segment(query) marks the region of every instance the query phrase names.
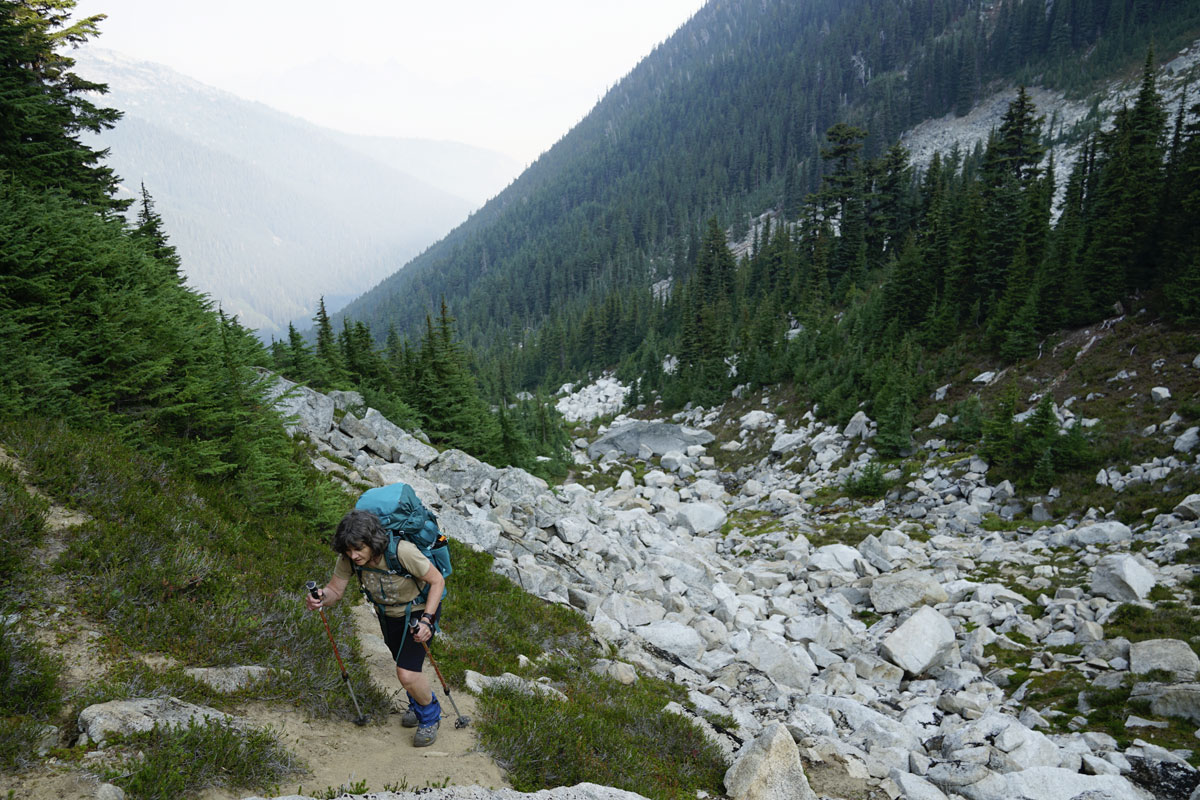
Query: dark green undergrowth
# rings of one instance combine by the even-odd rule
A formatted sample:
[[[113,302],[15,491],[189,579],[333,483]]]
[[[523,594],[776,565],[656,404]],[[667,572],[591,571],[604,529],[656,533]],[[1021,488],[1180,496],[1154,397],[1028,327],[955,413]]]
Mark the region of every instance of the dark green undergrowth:
[[[15,471],[0,464],[0,608],[0,771],[13,771],[29,764],[33,758],[40,731],[58,712],[64,702],[58,683],[60,665],[38,643],[3,618],[20,607],[28,585],[22,576],[27,574],[32,549],[42,543],[47,502],[26,491]]]
[[[11,772],[24,768],[33,762],[41,730],[58,712],[64,703],[59,683],[61,663],[30,637],[23,634],[14,626],[0,621],[0,772]]]
[[[1160,602],[1153,608],[1127,603],[1118,608],[1109,618],[1105,626],[1106,635],[1110,638],[1124,637],[1134,642],[1163,638],[1179,639],[1188,642],[1200,655],[1200,618],[1192,607],[1173,602]]]
[[[301,512],[255,514],[234,483],[220,479],[196,480],[151,455],[125,445],[118,436],[29,419],[19,424],[0,425],[0,440],[21,459],[34,483],[62,503],[86,513],[92,520],[72,530],[67,550],[57,563],[74,588],[67,599],[104,628],[109,649],[119,657],[143,653],[162,654],[186,666],[262,665],[274,670],[274,678],[256,685],[247,699],[291,702],[317,715],[355,716],[319,619],[304,610],[301,593],[306,579],[323,579],[334,559],[327,545],[329,532],[348,502],[334,490],[327,494],[315,517]],[[176,676],[156,676],[146,670],[119,668],[89,691],[94,695],[128,696],[134,689],[169,684],[171,689],[187,688]],[[364,687],[358,696],[367,712],[386,717],[390,698],[369,687],[361,660],[350,660],[351,678]],[[352,648],[348,606],[329,613],[341,646],[348,654]],[[234,698],[211,697],[213,704],[232,703]]]
[[[192,722],[186,727],[165,729],[157,727],[150,731],[128,737],[121,742],[123,747],[144,753],[144,758],[133,758],[107,775],[107,779],[124,789],[130,800],[169,800],[196,795],[205,789],[271,785],[290,775],[304,771],[305,767],[281,745],[276,734],[269,730],[246,730],[229,723],[209,720],[207,724]]]
[[[580,662],[571,662],[555,685],[569,697],[567,702],[544,696],[532,696],[514,688],[498,688],[486,691],[480,704],[479,730],[483,745],[507,771],[513,787],[522,792],[586,781],[631,791],[656,800],[695,798],[700,790],[712,795],[721,795],[725,769],[721,754],[696,725],[680,716],[661,711],[670,699],[682,700],[681,687],[645,677],[628,687],[590,673]]]
[[[17,600],[13,593],[23,591],[22,583],[13,580],[19,574],[21,565],[29,559],[31,550],[42,543],[44,535],[44,521],[47,508],[47,502],[31,494],[25,490],[16,472],[7,465],[0,464],[0,591],[6,602],[11,603]]]

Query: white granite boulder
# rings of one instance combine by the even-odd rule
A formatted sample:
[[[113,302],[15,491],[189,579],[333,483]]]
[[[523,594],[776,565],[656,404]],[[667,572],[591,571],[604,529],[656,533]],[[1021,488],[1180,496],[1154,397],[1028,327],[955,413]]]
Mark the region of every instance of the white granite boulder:
[[[1135,674],[1145,674],[1155,670],[1162,670],[1173,673],[1178,680],[1194,680],[1200,671],[1200,658],[1187,642],[1175,639],[1154,639],[1131,643],[1130,648],[1130,671]]]
[[[954,631],[947,619],[932,607],[923,606],[881,642],[880,651],[883,656],[912,676],[918,676],[939,662],[955,644]]]
[[[1133,556],[1128,554],[1117,554],[1104,557],[1092,570],[1090,580],[1093,594],[1100,595],[1117,602],[1137,601],[1145,599],[1157,581],[1154,575]]]
[[[869,592],[871,602],[877,612],[883,614],[891,613],[922,604],[929,605],[945,602],[948,598],[946,591],[930,572],[909,569],[879,576],[872,583]]]
[[[680,658],[690,660],[698,658],[708,645],[697,631],[690,627],[674,621],[660,620],[637,628],[636,632],[652,645]]]
[[[801,762],[798,748],[784,724],[776,722],[768,726],[763,733],[740,750],[735,761],[724,776],[725,788],[731,800],[818,800],[810,787]]]

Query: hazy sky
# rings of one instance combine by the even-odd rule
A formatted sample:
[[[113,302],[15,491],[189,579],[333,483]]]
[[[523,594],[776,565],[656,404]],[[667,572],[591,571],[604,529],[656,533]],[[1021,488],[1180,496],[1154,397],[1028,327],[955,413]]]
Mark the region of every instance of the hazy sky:
[[[191,77],[326,126],[359,133],[453,140],[499,150],[528,165],[579,121],[612,86],[702,6],[704,0],[396,0],[363,0],[345,5],[307,0],[207,0],[203,3],[160,0],[78,0],[77,15],[108,14],[95,45],[166,65]]]

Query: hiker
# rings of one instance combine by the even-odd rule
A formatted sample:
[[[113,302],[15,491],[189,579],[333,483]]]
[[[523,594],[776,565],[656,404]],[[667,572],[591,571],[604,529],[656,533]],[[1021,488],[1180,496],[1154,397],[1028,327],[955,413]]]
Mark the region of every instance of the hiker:
[[[365,595],[375,603],[384,639],[395,661],[397,677],[408,695],[409,708],[400,721],[403,727],[417,727],[413,743],[417,748],[431,745],[437,738],[441,708],[423,671],[425,646],[434,636],[445,584],[443,574],[411,542],[399,541],[396,547],[397,560],[408,574],[389,573],[384,557],[389,538],[378,517],[367,511],[356,509],[347,513],[339,523],[332,541],[332,549],[339,553],[331,579],[317,597],[305,594],[309,610],[332,606],[341,599],[352,575],[357,575]]]

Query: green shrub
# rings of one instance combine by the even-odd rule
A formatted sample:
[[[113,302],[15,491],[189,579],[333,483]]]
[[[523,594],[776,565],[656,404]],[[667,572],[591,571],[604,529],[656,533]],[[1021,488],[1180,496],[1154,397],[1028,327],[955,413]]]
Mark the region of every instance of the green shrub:
[[[542,695],[533,696],[511,687],[491,689],[481,698],[479,728],[482,744],[506,770],[514,789],[526,791],[587,781],[631,791],[656,800],[695,798],[700,791],[721,795],[725,768],[720,752],[689,719],[661,711],[667,700],[682,699],[682,687],[643,677],[629,687],[591,673],[575,662],[559,687],[570,698],[566,702]]]
[[[884,471],[882,466],[875,461],[866,465],[857,475],[853,475],[844,482],[843,489],[848,496],[859,498],[879,498],[885,495],[890,485],[884,478]]]
[[[0,771],[13,771],[27,765],[32,759],[40,730],[59,710],[63,703],[59,680],[61,670],[60,661],[52,657],[34,640],[20,633],[15,626],[0,623]]]
[[[145,756],[106,776],[109,780],[123,788],[132,800],[176,800],[180,797],[193,796],[207,788],[256,788],[270,786],[286,776],[305,770],[297,758],[281,746],[275,734],[269,730],[244,730],[224,721],[208,721],[205,725],[192,721],[187,727],[165,729],[157,726],[151,731],[126,738],[124,744],[137,747]]]
[[[14,579],[20,574],[19,567],[29,559],[31,550],[41,544],[44,534],[44,521],[48,503],[26,491],[17,473],[6,465],[0,464],[0,592],[11,602],[13,590],[20,591],[23,582]]]
[[[1108,638],[1123,636],[1133,642],[1162,638],[1171,638],[1186,641],[1200,654],[1200,621],[1190,609],[1173,602],[1161,602],[1153,609],[1129,603],[1123,604],[1110,616],[1105,626]]]

